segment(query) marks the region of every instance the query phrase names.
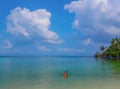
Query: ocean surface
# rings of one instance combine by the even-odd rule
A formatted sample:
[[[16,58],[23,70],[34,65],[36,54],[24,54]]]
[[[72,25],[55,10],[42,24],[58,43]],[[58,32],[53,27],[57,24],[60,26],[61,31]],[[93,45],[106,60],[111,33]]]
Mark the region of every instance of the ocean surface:
[[[105,60],[100,59],[96,59],[93,57],[0,57],[0,89],[120,89],[120,61]],[[65,79],[65,78],[62,77],[62,74],[67,70],[69,74],[69,77]]]

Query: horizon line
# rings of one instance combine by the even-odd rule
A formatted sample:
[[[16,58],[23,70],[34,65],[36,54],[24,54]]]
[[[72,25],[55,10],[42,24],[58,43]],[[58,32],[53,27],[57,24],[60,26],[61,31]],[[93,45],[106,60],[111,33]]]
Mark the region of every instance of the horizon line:
[[[0,55],[0,57],[95,57],[92,55]]]

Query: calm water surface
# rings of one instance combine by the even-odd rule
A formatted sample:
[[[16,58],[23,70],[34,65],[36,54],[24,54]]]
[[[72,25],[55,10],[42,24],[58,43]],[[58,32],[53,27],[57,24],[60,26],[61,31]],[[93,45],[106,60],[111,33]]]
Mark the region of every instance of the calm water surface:
[[[0,57],[0,89],[120,89],[120,61],[116,61],[106,60],[96,59],[92,57]],[[62,77],[62,73],[66,70],[67,70],[69,74],[69,76],[66,80]]]

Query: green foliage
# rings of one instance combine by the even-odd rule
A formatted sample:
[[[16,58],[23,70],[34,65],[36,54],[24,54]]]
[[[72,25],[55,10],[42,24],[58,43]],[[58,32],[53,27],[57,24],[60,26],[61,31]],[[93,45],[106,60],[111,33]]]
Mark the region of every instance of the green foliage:
[[[103,47],[102,45],[100,48],[101,51],[104,51],[105,49],[104,45]]]
[[[112,44],[108,47],[101,46],[100,48],[101,52],[101,54],[97,52],[95,55],[95,57],[120,57],[120,38],[114,38],[116,39],[112,39],[111,43]]]

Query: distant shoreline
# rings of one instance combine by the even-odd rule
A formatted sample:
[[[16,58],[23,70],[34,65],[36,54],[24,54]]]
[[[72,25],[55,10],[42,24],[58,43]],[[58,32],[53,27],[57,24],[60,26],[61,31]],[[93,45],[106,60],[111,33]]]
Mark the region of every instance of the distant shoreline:
[[[94,58],[99,58],[111,60],[120,60],[120,57],[96,57]]]

